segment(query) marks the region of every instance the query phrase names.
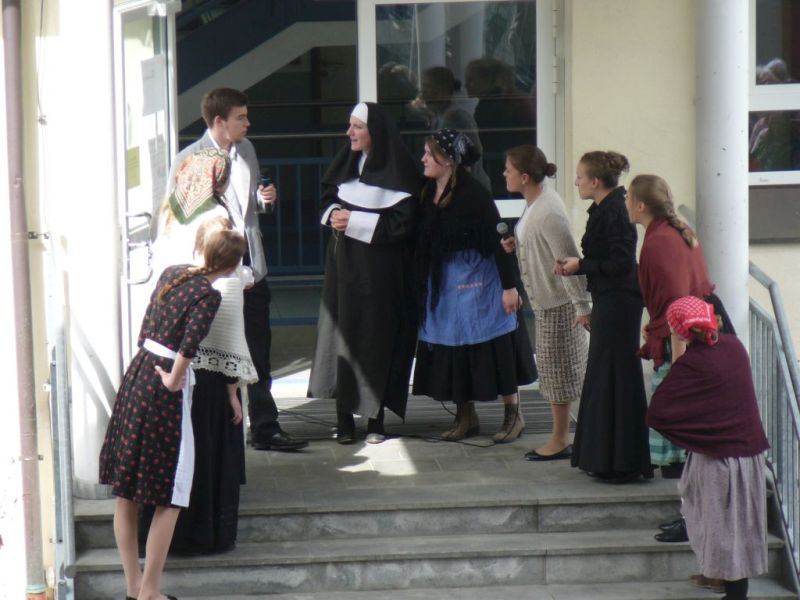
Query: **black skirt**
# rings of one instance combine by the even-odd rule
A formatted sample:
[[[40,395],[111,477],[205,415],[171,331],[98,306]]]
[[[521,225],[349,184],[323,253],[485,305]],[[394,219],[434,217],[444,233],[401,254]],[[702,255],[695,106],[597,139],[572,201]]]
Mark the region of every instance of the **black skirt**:
[[[244,424],[234,425],[231,421],[233,413],[228,400],[226,383],[236,381],[219,373],[199,369],[195,371],[196,382],[192,397],[192,421],[195,444],[195,467],[189,506],[180,512],[169,553],[182,555],[218,553],[233,549],[237,537],[240,485],[245,483]],[[144,544],[153,512],[153,507],[144,507],[139,530],[140,543]]]
[[[427,395],[438,401],[460,403],[476,401],[492,401],[498,397],[517,393],[518,386],[533,383],[538,378],[532,350],[522,315],[520,312],[517,330],[482,343],[462,346],[447,346],[420,341],[417,346],[416,363],[413,381],[413,394],[418,395]]]
[[[648,431],[645,422],[647,407],[641,360],[637,355],[643,306],[639,295],[627,291],[614,290],[592,295],[591,330],[588,359],[572,452],[572,466],[597,475],[641,474],[649,479],[654,472],[650,462]]]

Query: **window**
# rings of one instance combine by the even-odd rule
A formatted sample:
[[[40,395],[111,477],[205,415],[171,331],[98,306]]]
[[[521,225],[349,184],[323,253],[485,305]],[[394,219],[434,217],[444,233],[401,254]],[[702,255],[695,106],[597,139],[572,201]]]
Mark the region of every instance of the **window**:
[[[415,156],[421,156],[425,137],[439,128],[448,127],[464,132],[481,152],[481,159],[472,167],[474,176],[497,198],[508,198],[503,175],[505,149],[521,144],[537,144],[536,76],[537,6],[532,0],[519,0],[510,2],[468,1],[384,4],[376,7],[377,41],[377,100],[391,109],[408,144]]]
[[[751,185],[775,185],[800,184],[800,3],[795,0],[753,0],[751,4],[751,55],[755,58],[751,66],[749,137],[749,165]]]

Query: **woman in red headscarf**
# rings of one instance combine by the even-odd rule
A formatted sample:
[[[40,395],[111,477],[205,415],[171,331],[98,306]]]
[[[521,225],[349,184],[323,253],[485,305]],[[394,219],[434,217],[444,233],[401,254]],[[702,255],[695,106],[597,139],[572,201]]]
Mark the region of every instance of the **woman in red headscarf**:
[[[764,453],[769,446],[760,420],[747,351],[734,335],[718,333],[719,324],[712,305],[691,295],[674,301],[667,310],[667,319],[673,339],[673,365],[653,396],[647,415],[647,424],[658,431],[670,441],[689,452],[679,487],[689,541],[699,563],[702,577],[723,580],[727,600],[747,599],[748,578],[767,571],[765,467]],[[683,342],[687,346],[684,354],[678,354]]]

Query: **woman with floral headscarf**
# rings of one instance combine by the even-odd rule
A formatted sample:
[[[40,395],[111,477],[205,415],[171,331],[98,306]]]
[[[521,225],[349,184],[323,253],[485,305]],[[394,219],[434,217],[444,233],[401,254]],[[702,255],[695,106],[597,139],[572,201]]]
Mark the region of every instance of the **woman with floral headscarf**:
[[[192,397],[192,420],[197,446],[193,488],[188,508],[179,517],[171,547],[173,554],[206,554],[231,550],[237,538],[240,485],[245,483],[244,428],[239,387],[256,381],[257,375],[246,341],[244,329],[244,287],[252,283],[251,269],[240,264],[233,275],[217,279],[212,286],[221,294],[222,300],[208,333],[200,343],[193,361],[196,381]],[[226,195],[230,173],[230,159],[227,152],[215,149],[201,149],[187,156],[177,171],[174,191],[163,204],[158,237],[154,245],[154,271],[157,276],[168,265],[191,263],[203,254],[204,239],[212,233],[233,228],[244,234],[243,221],[236,221],[237,210],[229,210]],[[149,524],[150,510],[145,510],[139,534],[143,537]]]
[[[512,259],[503,249],[496,231],[499,214],[490,193],[466,170],[480,155],[467,136],[453,129],[441,129],[427,139],[422,160],[427,181],[422,192],[422,216],[417,245],[417,287],[422,315],[413,388],[415,394],[428,395],[441,402],[455,402],[457,412],[453,426],[441,436],[445,440],[456,441],[479,433],[479,424],[474,402],[495,400],[499,394],[504,398],[505,414],[503,426],[494,436],[495,442],[511,442],[519,436],[526,424],[519,409],[518,385],[532,383],[537,378],[533,356],[524,326],[516,314],[522,304],[516,287]]]
[[[764,453],[769,446],[761,423],[747,352],[735,335],[719,334],[719,322],[713,306],[691,295],[677,300],[669,306],[666,316],[673,340],[673,365],[651,399],[646,423],[689,453],[679,485],[689,542],[697,558],[702,573],[691,577],[691,581],[715,579],[723,580],[727,600],[747,599],[748,578],[767,572],[765,465]],[[685,343],[685,353],[679,353]]]

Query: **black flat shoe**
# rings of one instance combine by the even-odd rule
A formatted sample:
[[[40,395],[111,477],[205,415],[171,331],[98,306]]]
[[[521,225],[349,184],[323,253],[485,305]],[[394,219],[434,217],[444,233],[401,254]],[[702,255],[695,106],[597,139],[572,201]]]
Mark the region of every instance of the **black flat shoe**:
[[[654,535],[654,537],[657,541],[669,543],[688,542],[688,537],[687,532],[684,524],[682,523],[673,528]]]
[[[671,529],[675,527],[683,522],[682,516],[677,518],[670,521],[664,522],[658,525],[658,529],[662,531],[667,531],[665,530]]]
[[[660,466],[662,478],[671,479],[679,479],[681,476],[683,471],[684,463],[674,463],[667,465]]]
[[[602,479],[601,480],[606,483],[618,485],[621,485],[633,482],[639,480],[642,475],[640,472],[632,472],[628,473],[614,473],[609,476]]]
[[[337,431],[336,436],[336,442],[342,445],[347,445],[355,443],[355,431]]]
[[[272,450],[277,451],[295,451],[304,448],[308,446],[308,441],[304,440],[300,440],[292,437],[284,431],[279,431],[271,436],[258,438],[251,441],[251,445],[255,450],[266,451]]]
[[[570,458],[572,453],[572,446],[570,444],[560,451],[553,454],[547,455],[541,454],[534,449],[528,452],[524,455],[524,458],[529,461],[546,461],[561,460]]]

